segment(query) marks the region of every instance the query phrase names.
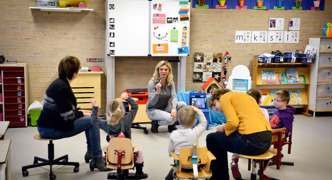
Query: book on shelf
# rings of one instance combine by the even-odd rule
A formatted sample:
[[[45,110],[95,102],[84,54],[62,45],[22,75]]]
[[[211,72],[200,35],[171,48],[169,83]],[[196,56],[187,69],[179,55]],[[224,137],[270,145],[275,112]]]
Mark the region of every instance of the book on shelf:
[[[305,84],[306,82],[305,75],[299,75],[299,83]]]
[[[289,84],[294,84],[299,83],[299,77],[297,68],[288,68],[290,69],[286,69],[286,73],[287,79]]]
[[[275,71],[273,70],[263,70],[261,71],[262,79],[262,84],[274,84],[276,79],[275,76]]]
[[[262,103],[263,106],[267,106],[272,105],[272,102],[273,98],[268,94],[267,93],[266,97],[265,97],[263,102]]]
[[[286,71],[282,71],[283,81],[284,79],[284,84],[288,84],[288,79],[287,78]]]
[[[278,84],[283,84],[284,82],[284,78],[282,74],[282,71],[276,70],[275,73],[275,80],[276,78],[275,83]]]
[[[289,103],[294,105],[295,104],[302,104],[302,102],[301,91],[299,90],[289,90],[290,97],[290,101]]]

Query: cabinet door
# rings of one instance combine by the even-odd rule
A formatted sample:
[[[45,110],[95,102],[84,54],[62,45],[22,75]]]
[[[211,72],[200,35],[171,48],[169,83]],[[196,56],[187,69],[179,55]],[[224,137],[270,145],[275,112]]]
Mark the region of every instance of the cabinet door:
[[[319,67],[330,66],[332,66],[332,53],[330,54],[320,54],[319,59]]]
[[[332,39],[321,39],[320,47],[319,51],[320,49],[320,52],[332,52]]]
[[[318,83],[317,86],[317,96],[332,96],[332,83]]]
[[[318,81],[332,81],[332,68],[321,68],[320,70],[319,68],[318,77]]]
[[[332,110],[332,98],[328,98],[330,99],[317,99],[317,109],[315,110],[321,110],[321,111],[325,110],[328,111]]]

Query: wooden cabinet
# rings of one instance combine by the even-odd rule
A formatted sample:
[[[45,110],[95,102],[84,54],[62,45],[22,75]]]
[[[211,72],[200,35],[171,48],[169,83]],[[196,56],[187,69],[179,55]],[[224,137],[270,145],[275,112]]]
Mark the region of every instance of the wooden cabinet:
[[[100,72],[79,72],[77,78],[70,84],[77,100],[77,107],[83,109],[92,109],[92,105],[91,102],[94,98],[98,103],[100,108],[102,107],[101,98],[101,75],[104,74],[102,71]]]
[[[10,121],[9,127],[26,127],[27,125],[28,88],[28,82],[27,63],[18,63],[16,64],[0,64],[1,78],[1,95],[0,99],[2,99],[0,113],[2,113],[2,120]]]
[[[332,74],[332,37],[310,37],[309,40],[309,44],[318,48],[318,50],[316,58],[316,62],[313,64],[311,74],[311,83],[313,84],[310,88],[309,106],[309,110],[312,111],[314,116],[316,112],[332,112]]]
[[[309,98],[309,87],[311,82],[310,80],[310,76],[311,64],[297,63],[259,63],[257,57],[254,57],[253,64],[253,74],[252,87],[260,90],[264,93],[269,93],[270,95],[271,90],[279,90],[284,89],[290,91],[296,90],[300,92],[302,101],[302,103],[298,104],[289,104],[297,108],[302,108],[302,106],[304,110],[303,114],[309,116],[308,112]],[[290,69],[293,68],[297,69],[298,75],[304,75],[305,79],[305,83],[279,83],[263,84],[262,75],[262,71],[271,70],[282,72],[287,70],[285,69]]]

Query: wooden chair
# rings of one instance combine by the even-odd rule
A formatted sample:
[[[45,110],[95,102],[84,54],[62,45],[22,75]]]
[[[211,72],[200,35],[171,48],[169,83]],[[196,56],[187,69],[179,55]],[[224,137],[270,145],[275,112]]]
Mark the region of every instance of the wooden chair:
[[[56,179],[56,175],[53,174],[52,170],[52,166],[55,165],[69,165],[74,166],[73,172],[77,173],[79,170],[79,163],[77,162],[68,162],[68,155],[65,155],[60,157],[56,159],[54,159],[54,147],[53,140],[59,140],[57,139],[45,139],[40,136],[40,134],[36,134],[34,137],[34,139],[39,140],[44,140],[49,141],[48,148],[48,159],[44,159],[36,156],[34,158],[33,164],[31,165],[27,165],[22,167],[22,175],[25,177],[29,175],[29,173],[27,170],[27,169],[44,166],[49,165],[50,167],[50,172],[49,176],[50,180],[52,180]],[[41,163],[37,162],[40,161]]]
[[[105,166],[111,169],[117,170],[117,173],[112,173],[112,172],[108,174],[108,179],[119,179],[123,178],[123,170],[127,170],[135,168],[134,167],[135,157],[137,157],[139,149],[138,145],[133,148],[131,140],[128,138],[112,138],[109,142],[109,143],[108,147],[102,149],[106,152],[106,163],[108,164]],[[135,173],[128,173],[130,174],[126,175],[126,179],[130,179],[134,177],[135,177]]]
[[[248,155],[236,154],[240,157],[249,159],[249,166],[250,164],[251,160],[253,165],[251,176],[251,180],[256,180],[257,176],[256,171],[256,163],[259,162],[259,174],[260,180],[269,180],[274,179],[269,177],[268,177],[264,175],[264,160],[267,160],[272,158],[277,155],[277,150],[273,148],[270,148],[269,150],[262,154],[258,155]],[[248,169],[250,172],[250,166],[249,167],[248,165]]]
[[[194,143],[193,148],[182,148],[181,147],[179,156],[173,152],[171,154],[173,157],[175,161],[175,167],[173,167],[173,169],[175,173],[175,179],[184,179],[182,178],[189,179],[187,178],[194,179],[208,179],[212,176],[212,172],[210,170],[211,161],[216,159],[214,155],[209,151],[208,151],[206,147],[199,147],[198,149],[196,143],[195,145]]]
[[[272,165],[276,165],[276,169],[280,169],[281,164],[286,165],[294,166],[294,163],[292,162],[282,162],[282,148],[284,145],[288,145],[288,154],[292,153],[291,152],[292,138],[292,132],[293,131],[289,132],[288,137],[286,137],[287,132],[288,132],[286,128],[280,128],[276,129],[272,129],[272,144],[277,150],[277,155],[272,159],[273,161],[274,162],[270,164]]]

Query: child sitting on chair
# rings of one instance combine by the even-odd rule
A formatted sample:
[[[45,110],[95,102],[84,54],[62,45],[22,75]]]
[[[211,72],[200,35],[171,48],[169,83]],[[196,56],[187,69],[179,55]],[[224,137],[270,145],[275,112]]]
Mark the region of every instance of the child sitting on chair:
[[[92,102],[93,107],[91,116],[92,124],[98,127],[108,133],[110,139],[114,137],[118,137],[124,136],[131,139],[131,126],[134,119],[138,110],[138,104],[126,93],[122,93],[121,96],[122,100],[126,100],[131,106],[131,110],[124,116],[125,112],[123,102],[119,100],[112,100],[108,103],[106,111],[107,111],[106,116],[106,120],[98,120],[97,116],[98,112],[98,104],[94,99]],[[135,175],[137,179],[144,179],[149,176],[143,172],[143,152],[140,148],[136,162],[135,160],[136,173]]]
[[[242,179],[242,177],[239,171],[238,166],[238,162],[239,158],[237,154],[234,153],[232,156],[232,161],[231,166],[232,174],[234,179]],[[261,94],[259,90],[252,88],[248,90],[247,93],[248,94],[254,98],[257,103],[257,104],[261,104]],[[269,114],[266,108],[260,108],[262,112],[267,120],[268,122],[269,120]]]
[[[272,129],[282,128],[284,127],[286,128],[288,132],[286,135],[287,138],[288,134],[292,129],[294,118],[293,114],[294,114],[296,109],[290,106],[287,106],[290,100],[290,95],[288,91],[286,90],[280,90],[275,93],[275,96],[273,100],[273,104],[277,109],[270,119],[270,124]]]
[[[168,149],[169,155],[171,158],[171,152],[175,152],[179,156],[180,148],[189,147],[189,148],[193,147],[193,143],[197,143],[199,138],[206,128],[207,126],[207,121],[202,111],[199,109],[193,106],[186,106],[188,107],[183,107],[178,113],[178,119],[181,126],[181,128],[176,130],[171,133],[169,140],[169,144]],[[168,175],[165,178],[165,180],[172,180],[173,178],[173,168],[169,171]],[[192,128],[195,124],[195,114],[199,115],[198,116],[199,123],[196,127]]]

